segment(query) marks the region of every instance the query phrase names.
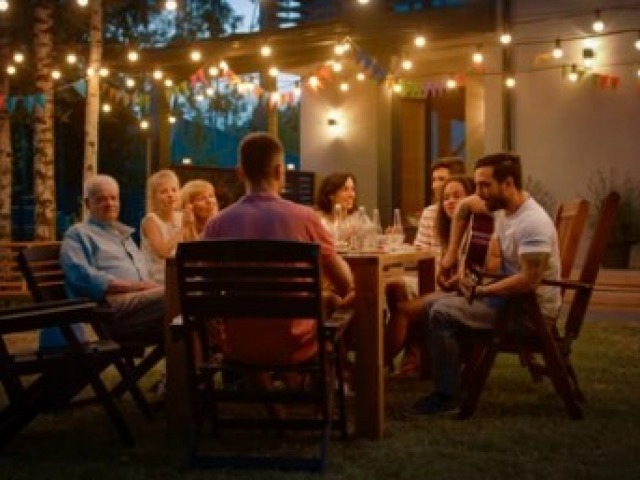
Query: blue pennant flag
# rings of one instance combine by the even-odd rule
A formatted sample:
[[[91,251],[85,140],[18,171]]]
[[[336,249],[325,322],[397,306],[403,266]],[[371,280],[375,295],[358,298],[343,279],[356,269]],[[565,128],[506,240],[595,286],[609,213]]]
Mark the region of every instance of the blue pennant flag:
[[[72,84],[73,87],[81,96],[86,98],[87,92],[87,84],[85,79],[80,79],[78,80]]]

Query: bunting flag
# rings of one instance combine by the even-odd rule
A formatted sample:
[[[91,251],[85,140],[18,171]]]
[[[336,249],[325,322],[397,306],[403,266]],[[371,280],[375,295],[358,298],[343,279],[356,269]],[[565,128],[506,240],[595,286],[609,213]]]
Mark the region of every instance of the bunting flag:
[[[614,91],[618,88],[620,81],[620,77],[615,75],[609,75],[594,73],[593,76],[594,82],[597,87],[602,90],[610,89]]]
[[[5,102],[6,110],[10,113],[8,114],[12,114],[15,112],[17,105],[18,98],[10,96],[6,98]]]
[[[27,113],[27,114],[31,115],[33,112],[35,101],[34,96],[30,95],[28,96],[23,97],[23,105]]]
[[[0,110],[4,109],[5,105],[5,96],[1,95],[0,96]]]
[[[381,83],[387,78],[388,72],[383,66],[379,64],[376,59],[370,56],[361,50],[357,48],[354,53],[355,60],[358,65],[372,78]]]
[[[46,106],[47,100],[46,95],[42,93],[41,93],[34,95],[35,105],[44,110]]]
[[[72,83],[73,88],[77,91],[76,92],[79,94],[83,97],[86,98],[87,94],[87,83],[85,79],[80,79]]]

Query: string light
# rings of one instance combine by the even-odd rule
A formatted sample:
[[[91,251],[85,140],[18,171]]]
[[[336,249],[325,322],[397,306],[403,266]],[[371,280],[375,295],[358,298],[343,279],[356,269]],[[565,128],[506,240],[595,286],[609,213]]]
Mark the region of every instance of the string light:
[[[311,87],[315,89],[319,87],[320,83],[318,76],[312,75],[309,79],[308,81],[310,86]]]
[[[99,70],[99,75],[102,77],[107,77],[109,74],[110,73],[108,68],[106,67],[101,67]]]
[[[394,93],[399,94],[402,92],[402,86],[399,82],[395,82],[397,83],[394,83],[392,89]]]
[[[174,115],[170,115],[168,118],[168,121],[170,124],[174,124],[176,121],[176,117]]]
[[[638,33],[638,37],[634,43],[635,49],[640,51],[640,30]]]
[[[125,81],[125,86],[128,88],[134,88],[136,84],[136,82],[134,78],[128,77]]]
[[[605,24],[601,18],[600,10],[595,10],[595,19],[592,25],[592,28],[594,32],[599,33],[603,32],[605,28]]]
[[[402,62],[402,69],[405,70],[411,70],[413,67],[413,62],[409,59],[404,59]]]
[[[362,72],[358,72],[356,76],[356,79],[359,81],[364,81],[366,79],[366,75]]]
[[[418,48],[423,48],[426,44],[426,38],[422,35],[417,35],[414,39],[414,45]]]
[[[217,77],[219,74],[219,68],[215,66],[211,66],[208,70],[209,75],[213,77]]]
[[[279,71],[277,67],[273,66],[269,68],[268,74],[272,77],[277,77],[279,73]]]
[[[8,10],[9,6],[9,4],[7,0],[0,0],[0,12],[4,12]]]
[[[85,7],[88,6],[89,0],[76,0],[77,5],[81,7]]]
[[[165,9],[169,11],[175,11],[177,8],[177,1],[173,0],[167,0],[165,4]]]
[[[21,52],[16,52],[15,54],[14,52],[13,58],[15,63],[19,64],[23,62],[25,57],[24,58],[24,54]]]
[[[455,89],[457,86],[457,82],[454,78],[450,77],[446,80],[446,88],[449,89]]]
[[[165,87],[169,88],[173,86],[173,81],[170,79],[168,78],[164,80],[164,83]]]
[[[561,45],[561,41],[557,38],[555,41],[554,47],[552,51],[552,56],[557,59],[559,59],[563,57],[564,53]]]
[[[260,49],[260,55],[264,57],[268,57],[271,56],[272,52],[272,50],[271,46],[267,45],[263,45]]]
[[[506,31],[502,33],[499,38],[501,44],[506,45],[510,44],[512,41],[512,37],[510,33]]]
[[[574,83],[578,81],[579,77],[577,66],[573,64],[570,71],[567,76],[567,77],[569,81]]]
[[[516,83],[516,81],[514,77],[512,76],[508,76],[505,80],[505,86],[510,89],[515,87]]]
[[[343,69],[343,67],[341,63],[337,61],[334,61],[332,67],[335,73],[336,72],[341,72]]]
[[[145,119],[141,119],[139,123],[141,129],[143,130],[147,130],[149,127],[149,121]]]
[[[131,49],[133,50],[129,50],[127,54],[127,59],[131,62],[137,62],[139,59],[139,54],[137,50]]]
[[[201,60],[202,56],[201,52],[198,50],[192,50],[190,53],[190,57],[193,62],[198,62]]]
[[[110,104],[108,103],[103,103],[102,107],[102,111],[105,113],[110,113],[112,110],[112,108]]]
[[[6,71],[8,75],[15,75],[17,71],[16,67],[12,64],[8,64],[6,68]]]
[[[349,84],[346,82],[342,82],[340,85],[340,90],[343,92],[347,92],[349,89]]]
[[[72,65],[76,63],[77,61],[77,55],[74,53],[68,53],[66,56],[66,62],[70,65]]]
[[[57,80],[61,78],[61,73],[59,70],[55,69],[54,68],[51,72],[51,77],[55,80]]]
[[[153,78],[156,80],[160,80],[164,77],[164,73],[159,69],[155,69],[152,74]]]
[[[483,63],[484,59],[484,57],[481,50],[481,46],[477,46],[475,51],[472,56],[472,60],[474,64],[479,65]]]

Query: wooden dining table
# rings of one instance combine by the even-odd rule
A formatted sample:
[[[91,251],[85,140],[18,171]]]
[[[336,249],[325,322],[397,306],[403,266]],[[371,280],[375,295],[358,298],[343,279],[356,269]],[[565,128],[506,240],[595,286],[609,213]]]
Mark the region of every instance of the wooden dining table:
[[[354,329],[355,347],[354,410],[355,434],[360,437],[377,440],[383,438],[385,425],[384,372],[384,361],[383,340],[384,334],[385,286],[393,277],[399,277],[407,267],[417,270],[420,294],[433,291],[435,287],[435,259],[428,251],[409,249],[393,252],[351,252],[342,254],[352,270],[356,284]],[[170,434],[187,434],[191,422],[189,404],[191,400],[188,392],[184,342],[172,338],[169,326],[180,312],[175,259],[168,259],[166,265],[166,296],[167,306],[165,319],[167,384],[166,397],[167,426]]]

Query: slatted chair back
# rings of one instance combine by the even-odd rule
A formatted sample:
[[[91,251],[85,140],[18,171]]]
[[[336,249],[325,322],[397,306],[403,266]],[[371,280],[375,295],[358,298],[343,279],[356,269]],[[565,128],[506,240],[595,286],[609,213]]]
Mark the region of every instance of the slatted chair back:
[[[192,401],[193,409],[200,405],[209,405],[209,412],[197,411],[194,416],[197,420],[195,438],[199,438],[203,422],[214,412],[213,427],[308,429],[320,433],[319,456],[310,458],[259,456],[246,451],[238,456],[200,455],[198,441],[190,445],[188,454],[191,465],[215,467],[252,467],[323,470],[326,465],[327,445],[330,429],[334,421],[331,399],[336,378],[334,349],[328,350],[324,335],[326,331],[323,313],[319,245],[289,241],[237,240],[214,240],[180,243],[176,256],[177,276],[182,318],[181,330],[186,343],[186,358],[191,394],[200,400]],[[307,319],[314,322],[318,338],[317,355],[301,364],[287,363],[245,364],[213,355],[208,326],[215,321],[222,321],[226,328],[234,323],[248,320],[263,322],[280,322],[284,319]],[[314,379],[308,389],[275,391],[251,387],[248,391],[235,389],[224,382],[212,384],[209,379],[201,380],[220,371],[243,375],[252,372],[304,373]],[[317,415],[304,419],[255,418],[255,409],[248,413],[249,419],[236,410],[231,417],[218,416],[220,403],[254,403],[258,409],[265,404],[286,404],[315,405]],[[257,345],[266,339],[253,337],[249,340]],[[200,344],[195,343],[191,332],[195,332]]]
[[[560,204],[556,213],[555,224],[558,236],[559,246],[561,261],[561,278],[565,279],[570,277],[577,254],[580,241],[587,220],[589,208],[589,202],[584,199],[574,199]]]
[[[542,358],[542,364],[528,364],[530,369],[535,369],[538,373],[549,376],[556,392],[563,400],[568,416],[573,419],[583,418],[582,408],[579,403],[584,400],[571,359],[571,344],[579,335],[595,284],[602,259],[620,204],[620,195],[616,192],[610,192],[601,204],[597,222],[586,254],[581,272],[578,280],[543,281],[544,285],[557,286],[565,290],[575,290],[564,324],[562,335],[550,327],[540,312],[533,292],[517,299],[519,304],[526,302],[530,307],[528,314],[533,320],[534,331],[527,335],[513,335],[508,327],[518,322],[518,318],[514,318],[511,311],[505,313],[498,321],[498,325],[491,335],[472,335],[465,340],[471,340],[475,350],[470,357],[472,361],[466,367],[465,377],[468,381],[465,385],[460,413],[460,418],[467,418],[473,415],[496,356],[500,352],[526,354],[538,353]]]
[[[67,299],[67,295],[64,286],[64,274],[61,267],[59,258],[60,254],[61,242],[53,242],[49,244],[28,246],[21,250],[18,256],[18,262],[34,301],[38,302]]]

